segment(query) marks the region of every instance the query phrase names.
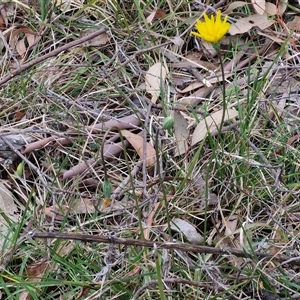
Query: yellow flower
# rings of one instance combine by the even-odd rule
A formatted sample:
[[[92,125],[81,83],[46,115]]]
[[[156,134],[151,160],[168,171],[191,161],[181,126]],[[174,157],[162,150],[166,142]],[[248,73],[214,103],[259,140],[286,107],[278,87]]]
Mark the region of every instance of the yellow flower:
[[[208,42],[215,43],[219,42],[228,31],[230,27],[230,23],[227,22],[228,16],[226,16],[222,22],[221,17],[221,12],[222,11],[218,10],[216,16],[211,16],[211,18],[208,17],[206,13],[204,13],[204,21],[197,20],[197,22],[195,26],[198,32],[192,32],[190,33],[196,36],[199,37]]]

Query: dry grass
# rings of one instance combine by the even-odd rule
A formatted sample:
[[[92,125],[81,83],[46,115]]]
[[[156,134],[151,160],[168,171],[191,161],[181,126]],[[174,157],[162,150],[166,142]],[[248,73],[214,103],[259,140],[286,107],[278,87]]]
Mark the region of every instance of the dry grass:
[[[285,42],[281,45],[257,33],[257,28],[246,34],[226,37],[222,44],[222,56],[226,73],[226,106],[238,112],[238,118],[225,123],[222,134],[212,133],[196,145],[191,145],[191,138],[196,126],[204,117],[222,109],[221,76],[217,57],[211,55],[189,34],[195,22],[205,8],[197,2],[165,1],[156,5],[154,1],[105,1],[82,3],[78,1],[65,2],[61,7],[48,1],[27,5],[14,1],[3,6],[8,16],[2,18],[2,32],[17,25],[26,27],[31,36],[25,40],[26,52],[21,60],[19,47],[9,44],[9,35],[2,38],[1,78],[9,75],[20,64],[31,61],[103,27],[107,32],[95,39],[62,52],[25,70],[1,86],[0,136],[6,148],[0,148],[1,180],[13,196],[18,208],[13,219],[2,207],[2,214],[9,229],[3,231],[1,290],[3,299],[299,299],[299,263],[293,259],[299,257],[299,168],[300,162],[299,133],[300,106],[299,89],[299,45],[284,33],[279,22],[264,32],[270,35],[279,32]],[[142,247],[113,244],[114,238],[144,239],[156,242],[169,241],[201,244],[229,251],[221,255]],[[31,231],[109,236],[111,244],[78,242],[58,239],[45,240],[32,238],[27,233]],[[151,95],[146,92],[145,77],[149,68],[158,62],[168,71],[166,81],[162,83],[158,103],[151,103]],[[130,131],[143,137],[141,145],[155,150],[155,164],[146,165],[147,151],[138,152],[116,128],[124,117],[130,117],[123,124]],[[187,152],[175,156],[179,141],[175,134],[183,134],[188,127]],[[186,90],[192,83],[199,84],[203,78],[209,80],[213,86]],[[164,119],[175,114],[176,126],[163,130]],[[293,7],[289,7],[281,19],[286,22],[294,17]],[[156,9],[165,14],[148,23],[146,19]],[[27,152],[21,147],[34,141],[44,143]],[[254,14],[242,8],[229,16],[237,19],[243,14]],[[230,249],[245,250],[245,258],[231,255]],[[273,259],[261,259],[256,253],[270,254]],[[186,221],[195,229],[187,235]],[[275,258],[284,256],[291,259],[281,263]],[[23,29],[17,36],[20,42],[26,33]],[[205,66],[195,68],[191,62]],[[22,138],[16,140],[13,133]]]

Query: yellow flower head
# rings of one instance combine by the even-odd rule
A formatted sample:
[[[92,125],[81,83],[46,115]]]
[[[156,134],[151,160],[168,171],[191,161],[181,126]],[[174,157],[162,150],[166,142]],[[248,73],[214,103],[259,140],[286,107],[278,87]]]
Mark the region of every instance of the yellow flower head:
[[[230,23],[227,22],[228,16],[225,17],[223,21],[222,22],[221,16],[221,12],[222,11],[218,10],[216,16],[212,16],[209,18],[205,12],[204,15],[204,21],[197,20],[197,21],[196,25],[195,25],[198,32],[192,32],[190,33],[196,36],[199,37],[208,42],[215,43],[219,42],[228,31],[230,27]]]

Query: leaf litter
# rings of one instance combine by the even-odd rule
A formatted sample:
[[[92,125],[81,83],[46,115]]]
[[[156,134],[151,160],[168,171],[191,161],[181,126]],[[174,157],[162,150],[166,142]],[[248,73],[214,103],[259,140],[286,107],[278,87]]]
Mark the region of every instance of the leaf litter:
[[[121,289],[129,300],[144,288],[154,299],[158,294],[151,284],[157,285],[160,273],[166,292],[172,297],[220,297],[258,298],[263,294],[252,286],[265,290],[270,287],[264,284],[270,276],[275,287],[273,292],[297,294],[293,267],[280,266],[285,278],[282,285],[275,259],[268,262],[255,260],[255,256],[237,258],[230,250],[256,251],[279,256],[284,253],[293,259],[299,256],[298,249],[299,145],[299,103],[298,99],[299,75],[296,67],[299,63],[297,15],[280,0],[274,4],[266,1],[236,2],[223,4],[222,12],[229,15],[232,26],[228,35],[221,43],[221,56],[224,60],[225,79],[223,80],[215,49],[190,36],[190,32],[205,8],[197,2],[172,4],[168,2],[157,5],[151,2],[145,10],[135,4],[103,2],[84,5],[69,1],[50,7],[49,12],[39,5],[33,13],[27,6],[15,2],[1,6],[1,44],[2,58],[1,75],[7,82],[1,86],[0,138],[1,179],[10,182],[2,190],[2,224],[24,224],[21,237],[32,231],[84,233],[90,236],[109,235],[112,245],[53,241],[27,240],[15,247],[6,241],[13,238],[6,225],[2,235],[6,236],[4,257],[12,279],[8,288],[2,291],[7,298],[12,286],[19,298],[30,299],[33,281],[41,298],[50,299],[73,295],[95,298],[117,296]],[[225,250],[221,255],[186,253],[178,249],[163,252],[154,245],[160,241],[178,243],[178,237],[190,244],[205,244],[213,249]],[[138,247],[113,245],[114,237],[141,239],[154,242],[153,252],[144,251],[136,257]],[[100,27],[105,29],[105,33],[60,52],[60,47],[86,36]],[[227,109],[222,134],[217,134],[222,118],[222,83],[226,86]],[[165,114],[174,116],[175,126],[167,131],[161,128]],[[112,186],[112,199],[104,199],[102,184],[107,179]],[[35,59],[54,50],[58,51],[44,60],[33,64]],[[26,293],[13,283],[20,280],[27,286]],[[189,295],[178,288],[181,284],[189,285]],[[186,280],[180,283],[168,286],[170,280]],[[201,284],[190,279],[198,277],[201,268]],[[208,5],[210,14],[216,9]],[[260,283],[252,278],[263,278]]]

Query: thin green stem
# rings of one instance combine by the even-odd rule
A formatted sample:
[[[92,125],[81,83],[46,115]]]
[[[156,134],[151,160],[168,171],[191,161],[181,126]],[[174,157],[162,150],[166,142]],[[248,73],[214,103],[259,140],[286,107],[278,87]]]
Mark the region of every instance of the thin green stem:
[[[221,71],[222,79],[222,90],[223,104],[223,108],[221,121],[219,126],[218,127],[218,132],[220,136],[221,134],[222,128],[224,123],[226,110],[227,107],[226,102],[226,87],[225,78],[224,67],[220,51],[219,47],[217,50],[217,54],[219,59]]]
[[[163,193],[163,201],[165,206],[166,218],[167,220],[169,237],[171,238],[172,237],[171,226],[171,219],[168,208],[169,206],[169,204],[167,198],[167,192],[164,185],[164,176],[166,175],[162,175],[162,171],[160,167],[160,162],[161,160],[159,154],[159,141],[158,143],[159,136],[158,132],[156,132],[155,141],[156,154],[157,170],[159,180],[162,193]]]
[[[166,298],[164,294],[164,288],[163,284],[162,279],[161,269],[158,256],[157,256],[158,254],[156,253],[157,258],[156,256],[155,262],[156,266],[157,274],[158,285],[160,293],[160,299],[162,300],[166,300]]]

